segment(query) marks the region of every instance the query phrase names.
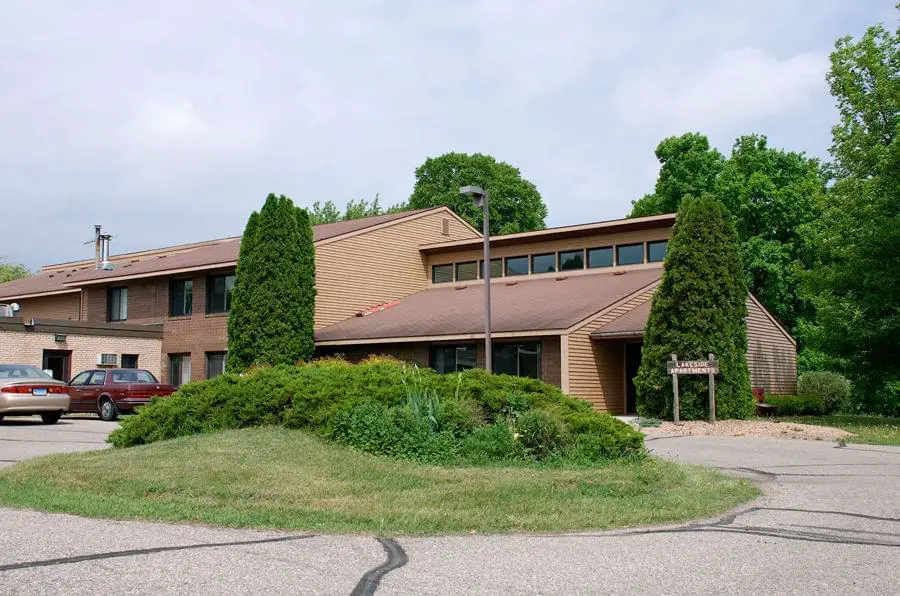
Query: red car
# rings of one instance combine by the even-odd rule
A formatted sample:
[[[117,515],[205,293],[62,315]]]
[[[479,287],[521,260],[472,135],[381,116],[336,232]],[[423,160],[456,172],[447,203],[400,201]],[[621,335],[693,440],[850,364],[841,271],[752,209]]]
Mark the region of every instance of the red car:
[[[69,413],[97,413],[101,419],[108,421],[115,420],[120,413],[133,413],[137,407],[147,404],[153,396],[166,396],[176,391],[176,387],[166,384],[161,384],[148,370],[136,369],[103,368],[84,371],[75,376],[69,383],[69,394],[71,398]]]

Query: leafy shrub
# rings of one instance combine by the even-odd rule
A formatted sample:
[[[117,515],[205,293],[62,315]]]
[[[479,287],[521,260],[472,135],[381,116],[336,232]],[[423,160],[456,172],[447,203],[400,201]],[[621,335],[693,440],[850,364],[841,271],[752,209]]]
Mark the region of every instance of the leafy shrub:
[[[776,414],[785,416],[806,415],[823,415],[825,407],[824,403],[821,397],[817,396],[787,395],[767,395],[765,402],[776,407]]]
[[[155,399],[135,415],[124,420],[108,439],[115,447],[126,447],[192,434],[272,424],[309,430],[323,437],[374,453],[435,463],[474,463],[539,460],[570,451],[577,444],[578,457],[593,461],[642,451],[642,434],[606,414],[592,411],[588,403],[564,395],[559,389],[538,380],[487,374],[481,369],[452,375],[440,375],[429,369],[418,369],[393,360],[377,359],[354,365],[338,359],[326,359],[303,364],[253,368],[243,375],[225,374],[211,380],[186,384],[169,397]]]
[[[823,413],[830,414],[844,409],[848,404],[852,389],[851,382],[839,373],[823,371],[825,372],[806,372],[799,377],[797,391],[798,395],[811,396],[816,396],[822,399],[824,406]]]

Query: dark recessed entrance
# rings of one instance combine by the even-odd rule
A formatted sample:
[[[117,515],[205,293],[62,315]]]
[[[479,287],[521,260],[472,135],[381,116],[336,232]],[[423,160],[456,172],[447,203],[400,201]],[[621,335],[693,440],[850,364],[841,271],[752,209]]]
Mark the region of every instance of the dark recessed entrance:
[[[625,361],[626,383],[626,414],[636,414],[636,392],[634,382],[634,378],[637,374],[641,361],[641,353],[642,343],[638,342],[625,343]]]
[[[43,369],[52,371],[53,378],[68,382],[71,375],[71,350],[43,350],[42,365]]]

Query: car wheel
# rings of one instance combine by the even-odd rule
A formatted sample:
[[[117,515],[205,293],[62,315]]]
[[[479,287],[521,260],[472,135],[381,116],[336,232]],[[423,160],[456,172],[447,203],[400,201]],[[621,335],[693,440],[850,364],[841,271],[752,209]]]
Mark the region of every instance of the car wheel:
[[[100,418],[105,421],[112,421],[116,420],[118,413],[116,406],[110,399],[104,398],[100,403],[99,414]]]
[[[56,424],[62,416],[62,412],[58,411],[57,412],[53,412],[41,414],[42,424]]]

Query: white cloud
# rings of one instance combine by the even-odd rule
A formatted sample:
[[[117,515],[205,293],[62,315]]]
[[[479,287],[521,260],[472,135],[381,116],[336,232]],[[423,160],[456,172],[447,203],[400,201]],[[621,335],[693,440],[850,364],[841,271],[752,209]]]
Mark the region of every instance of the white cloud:
[[[821,91],[827,67],[827,56],[816,53],[805,53],[781,60],[759,48],[744,47],[722,52],[706,63],[692,68],[695,62],[663,60],[657,69],[626,76],[614,93],[615,106],[624,123],[632,127],[678,132],[690,130],[715,131],[732,124],[795,111]]]

